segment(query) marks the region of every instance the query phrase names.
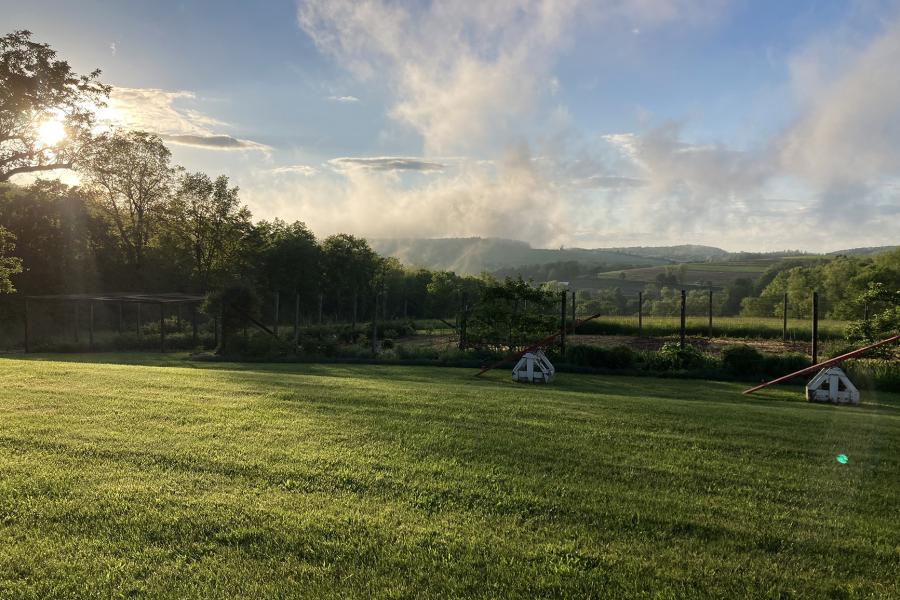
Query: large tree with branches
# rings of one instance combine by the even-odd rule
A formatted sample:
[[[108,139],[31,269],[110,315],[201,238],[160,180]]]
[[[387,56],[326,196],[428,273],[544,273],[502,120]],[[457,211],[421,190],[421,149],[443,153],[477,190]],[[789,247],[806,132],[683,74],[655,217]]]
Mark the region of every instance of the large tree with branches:
[[[112,223],[127,262],[133,269],[139,284],[143,283],[146,253],[164,218],[167,207],[173,193],[178,169],[170,164],[171,153],[158,136],[140,131],[124,132],[113,131],[98,136],[79,164],[79,172],[88,189],[95,194],[99,206]]]
[[[104,106],[112,88],[97,81],[101,71],[96,70],[87,75],[76,75],[66,61],[58,59],[55,51],[47,44],[34,42],[30,31],[20,30],[0,37],[0,183],[18,174],[72,168],[92,138],[96,108]],[[47,135],[48,124],[56,131],[56,135]]]

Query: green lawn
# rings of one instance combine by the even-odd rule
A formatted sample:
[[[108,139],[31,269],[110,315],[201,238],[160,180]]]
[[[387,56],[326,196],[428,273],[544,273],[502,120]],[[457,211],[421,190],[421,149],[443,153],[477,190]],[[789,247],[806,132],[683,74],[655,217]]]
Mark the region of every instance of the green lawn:
[[[740,385],[714,382],[562,374],[549,388],[509,383],[505,370],[477,380],[468,370],[378,366],[242,365],[185,363],[176,357],[94,355],[0,360],[0,598],[95,597],[529,597],[900,597],[900,396],[866,394],[862,408],[807,405],[796,386],[744,398]]]

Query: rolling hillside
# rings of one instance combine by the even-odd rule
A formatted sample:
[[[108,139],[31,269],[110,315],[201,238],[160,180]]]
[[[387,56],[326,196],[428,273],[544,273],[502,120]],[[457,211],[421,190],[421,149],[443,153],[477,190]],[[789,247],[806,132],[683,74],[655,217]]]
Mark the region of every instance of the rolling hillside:
[[[562,261],[578,261],[586,264],[627,267],[652,266],[673,262],[663,258],[637,255],[615,250],[601,249],[535,249],[525,242],[494,238],[441,238],[437,239],[374,239],[370,241],[374,249],[381,254],[395,257],[406,265],[454,271],[461,274],[477,274],[484,271],[490,272],[501,268],[541,264]]]

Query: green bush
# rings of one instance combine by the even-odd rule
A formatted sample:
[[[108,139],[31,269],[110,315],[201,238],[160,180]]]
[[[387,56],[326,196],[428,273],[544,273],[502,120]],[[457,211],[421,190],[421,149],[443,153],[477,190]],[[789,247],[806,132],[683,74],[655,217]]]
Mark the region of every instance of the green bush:
[[[678,343],[665,343],[655,356],[651,355],[650,365],[649,363],[650,370],[667,371],[674,370],[700,370],[708,368],[714,361],[698,349],[692,346],[688,345],[681,349]]]
[[[862,389],[877,389],[883,391],[900,392],[900,362],[893,360],[878,359],[858,360],[847,360],[841,366],[856,386]]]
[[[803,354],[797,353],[785,353],[781,354],[771,354],[763,355],[763,371],[765,375],[775,377],[785,375],[802,369],[811,365],[809,357]]]
[[[636,361],[636,353],[626,346],[620,346],[608,349],[594,346],[582,345],[574,345],[566,349],[565,362],[573,365],[600,368],[620,369],[633,367]]]
[[[739,376],[760,375],[765,371],[765,358],[759,351],[752,347],[747,345],[740,345],[727,348],[723,351],[722,358],[722,365],[724,370],[731,375]]]

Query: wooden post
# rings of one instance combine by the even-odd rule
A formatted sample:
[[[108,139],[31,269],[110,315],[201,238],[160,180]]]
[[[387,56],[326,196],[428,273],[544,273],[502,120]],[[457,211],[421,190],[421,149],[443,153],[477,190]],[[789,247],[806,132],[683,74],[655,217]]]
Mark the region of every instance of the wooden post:
[[[681,299],[680,322],[680,341],[679,345],[680,349],[685,349],[685,338],[686,316],[686,292],[683,288],[681,291]]]
[[[30,351],[29,337],[30,333],[29,328],[29,303],[27,297],[24,302],[24,352],[27,353]]]
[[[818,363],[818,309],[819,305],[818,298],[818,292],[814,290],[812,298],[812,347],[811,351],[813,364]]]
[[[182,304],[177,302],[176,307],[176,330],[179,334],[182,329]]]
[[[217,316],[213,318],[214,348],[218,349],[220,342],[220,318]]]
[[[280,291],[276,290],[274,293],[274,316],[273,333],[277,339],[278,334],[278,330],[280,306]]]
[[[164,304],[160,302],[159,305],[160,316],[159,317],[160,341],[160,353],[165,352],[165,321]]]
[[[372,351],[373,355],[377,355],[377,320],[378,298],[378,293],[376,292],[374,299],[373,311],[372,316]]]
[[[118,334],[121,335],[124,330],[124,304],[121,300],[118,304]]]
[[[89,350],[93,351],[94,347],[94,303],[90,301],[89,306]]]
[[[787,326],[788,320],[788,294],[785,292],[783,296],[783,341],[787,341],[788,337],[788,330]]]
[[[74,339],[76,344],[80,342],[79,327],[80,323],[80,304],[77,300],[74,305]]]
[[[299,343],[299,334],[300,312],[300,295],[299,291],[295,293],[295,306],[294,323],[293,334],[295,348]]]
[[[358,298],[358,292],[354,289],[352,304],[352,319],[351,334],[355,340],[355,335],[357,322]],[[377,297],[376,299],[376,306],[377,304]]]
[[[863,320],[867,323],[869,319],[869,307],[867,302],[864,302]]]
[[[198,313],[196,304],[192,304],[191,307],[192,333],[192,342],[195,347],[198,343]]]
[[[561,301],[560,304],[560,351],[561,355],[565,355],[566,339],[566,327],[567,319],[566,315],[567,305],[567,295],[566,290],[562,290],[560,294]]]
[[[136,331],[137,337],[140,339],[142,336],[142,305],[139,301],[137,304]]]
[[[642,314],[643,296],[643,292],[639,292],[638,295],[638,335],[642,337]]]
[[[574,334],[576,321],[576,294],[574,289],[572,292],[571,313],[572,311],[571,318],[571,329],[570,333]]]
[[[467,294],[462,291],[461,298],[461,307],[459,321],[459,333],[458,348],[464,351],[467,347],[467,313],[468,309],[467,298]]]
[[[320,325],[322,324],[323,316],[323,295],[321,292],[319,295],[318,301],[319,299],[318,306],[318,324]]]
[[[713,291],[710,287],[709,293],[708,310],[709,324],[708,322],[709,333],[709,337],[712,338],[713,336]]]

